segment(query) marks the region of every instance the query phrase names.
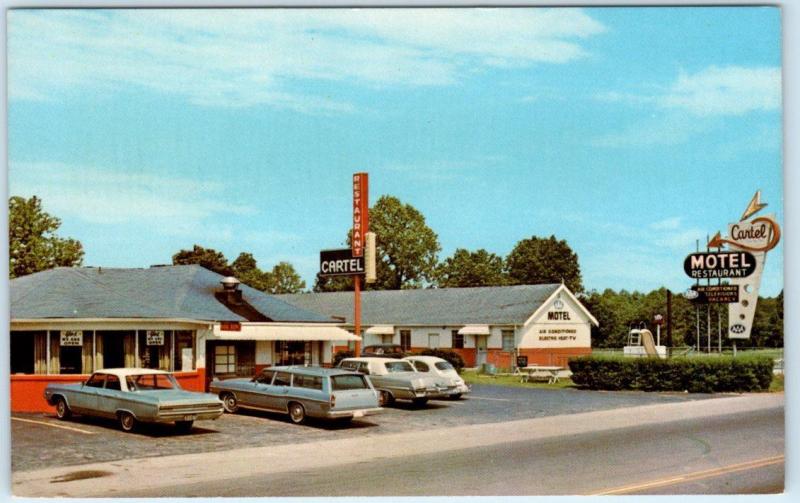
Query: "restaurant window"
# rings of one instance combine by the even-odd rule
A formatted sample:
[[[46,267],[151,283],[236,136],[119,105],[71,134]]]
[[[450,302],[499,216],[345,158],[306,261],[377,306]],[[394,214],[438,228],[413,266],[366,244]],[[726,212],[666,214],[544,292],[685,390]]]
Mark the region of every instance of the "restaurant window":
[[[451,330],[452,342],[452,348],[460,349],[464,348],[464,335],[458,333],[458,330]]]
[[[36,333],[32,332],[11,332],[10,336],[10,352],[11,356],[10,369],[11,374],[33,374],[35,362],[35,349],[34,342]]]
[[[411,330],[400,330],[400,344],[403,350],[406,351],[410,350],[411,346]]]
[[[195,369],[194,335],[194,331],[175,331],[175,338],[173,359],[175,371],[190,371]]]
[[[215,346],[214,359],[214,374],[220,374],[235,373],[236,369],[236,357],[235,346],[231,344],[232,345],[219,345]]]
[[[59,348],[58,355],[59,368],[58,371],[59,374],[80,374],[82,369],[83,361],[83,340],[81,340],[79,345],[74,346],[70,345],[61,344]]]
[[[172,343],[173,331],[157,330],[141,330],[139,333],[139,351],[141,366],[145,368],[166,370],[170,370],[170,350]]]
[[[428,335],[428,347],[431,348],[439,348],[439,334],[435,333],[431,333],[429,334]]]
[[[312,347],[311,341],[276,341],[277,365],[303,365],[312,363],[311,351]]]
[[[502,350],[510,352],[514,351],[514,330],[502,330]]]

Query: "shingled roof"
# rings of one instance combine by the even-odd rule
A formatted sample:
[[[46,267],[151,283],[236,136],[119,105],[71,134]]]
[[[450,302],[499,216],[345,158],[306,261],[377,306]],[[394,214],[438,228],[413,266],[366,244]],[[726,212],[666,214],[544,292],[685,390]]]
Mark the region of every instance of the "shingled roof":
[[[383,324],[400,325],[514,324],[522,324],[562,285],[558,284],[539,284],[496,287],[453,288],[373,291],[362,292],[362,323],[369,325]],[[326,293],[306,293],[276,296],[281,299],[306,309],[345,319],[352,325],[354,296],[352,292],[330,292]]]
[[[10,319],[85,318],[100,318],[187,319],[210,321],[247,321],[244,317],[237,315],[214,297],[214,292],[219,291],[223,276],[197,265],[181,265],[133,269],[81,267],[77,268],[56,268],[10,280]],[[244,300],[270,320],[281,322],[332,322],[329,317],[288,303],[273,296],[241,284]]]

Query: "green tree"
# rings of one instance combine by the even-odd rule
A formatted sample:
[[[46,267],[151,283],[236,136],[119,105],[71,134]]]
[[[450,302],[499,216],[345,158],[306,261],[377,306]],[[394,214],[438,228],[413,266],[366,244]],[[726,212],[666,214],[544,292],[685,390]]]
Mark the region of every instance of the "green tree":
[[[272,285],[272,279],[269,273],[265,272],[258,268],[256,260],[251,253],[242,252],[234,261],[231,265],[233,275],[243,283],[247,285],[262,291],[269,291]]]
[[[438,267],[437,274],[437,282],[440,287],[462,287],[497,286],[507,284],[508,280],[504,270],[504,263],[502,258],[483,249],[473,252],[459,248]]]
[[[548,238],[540,238],[535,236],[519,241],[506,259],[506,266],[511,283],[518,284],[559,283],[563,281],[570,290],[577,293],[583,290],[580,268],[577,255],[564,240],[558,240],[552,235]]]
[[[376,233],[376,269],[377,281],[369,288],[376,289],[418,288],[434,281],[440,246],[437,234],[426,225],[425,218],[414,206],[402,203],[397,197],[385,195],[380,197],[370,211],[370,230]]]
[[[306,283],[300,278],[291,263],[285,262],[278,262],[269,274],[270,280],[270,285],[267,291],[274,294],[281,294],[298,293],[302,291],[306,288]]]
[[[376,270],[377,282],[365,285],[365,289],[381,290],[411,288],[417,288],[435,282],[438,253],[441,249],[436,233],[426,225],[424,215],[412,206],[403,203],[396,197],[385,195],[379,198],[370,210],[370,230],[376,234]],[[353,280],[349,277],[341,277],[327,278],[317,277],[313,291],[322,292],[353,290]],[[351,240],[351,231],[346,240],[349,247]]]
[[[28,199],[18,196],[12,196],[9,200],[9,255],[10,263],[9,272],[11,279],[55,267],[69,267],[82,265],[84,254],[82,244],[75,239],[58,237],[55,232],[61,225],[60,219],[43,211],[41,205],[41,201],[36,195]]]
[[[201,266],[225,276],[229,276],[234,273],[226,258],[221,252],[195,244],[192,250],[181,250],[172,257],[173,265],[184,265],[197,264]]]

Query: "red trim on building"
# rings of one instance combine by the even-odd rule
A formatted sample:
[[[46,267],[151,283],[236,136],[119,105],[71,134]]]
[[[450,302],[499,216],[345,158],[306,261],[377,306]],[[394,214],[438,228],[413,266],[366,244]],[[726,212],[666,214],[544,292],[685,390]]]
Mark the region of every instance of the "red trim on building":
[[[10,376],[11,412],[50,412],[54,410],[52,406],[48,405],[44,397],[44,390],[49,383],[78,383],[87,380],[89,375],[78,374],[66,375],[38,375],[28,374],[22,375],[16,374]],[[205,368],[188,372],[174,372],[175,377],[183,388],[190,391],[203,391],[205,382]]]
[[[569,357],[585,356],[591,354],[592,351],[591,347],[575,347],[573,348],[520,348],[518,352],[520,356],[527,356],[529,365],[537,364],[539,365],[568,367]]]

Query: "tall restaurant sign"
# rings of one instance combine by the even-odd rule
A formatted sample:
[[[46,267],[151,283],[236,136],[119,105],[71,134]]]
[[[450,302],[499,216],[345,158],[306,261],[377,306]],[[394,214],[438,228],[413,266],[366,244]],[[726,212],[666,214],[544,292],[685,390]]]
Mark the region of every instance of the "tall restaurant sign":
[[[368,173],[361,172],[353,174],[353,215],[352,238],[351,242],[352,246],[352,253],[353,257],[363,257],[365,242],[365,235],[368,231]]]
[[[760,202],[761,191],[757,191],[739,221],[728,225],[728,236],[724,237],[718,232],[708,243],[709,248],[727,247],[731,252],[750,252],[742,258],[754,257],[755,263],[752,273],[746,276],[729,277],[730,284],[738,287],[738,302],[728,304],[728,338],[733,339],[749,339],[757,303],[760,284],[767,252],[777,245],[781,236],[780,228],[773,215],[752,217],[767,205]]]

